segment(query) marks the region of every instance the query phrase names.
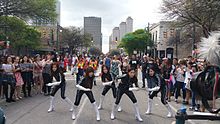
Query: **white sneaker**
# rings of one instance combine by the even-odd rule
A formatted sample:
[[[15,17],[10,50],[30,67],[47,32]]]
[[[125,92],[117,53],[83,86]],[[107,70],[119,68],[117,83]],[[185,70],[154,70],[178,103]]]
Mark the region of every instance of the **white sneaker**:
[[[102,108],[102,106],[100,104],[98,107],[98,110],[101,110]]]
[[[72,106],[69,111],[72,112],[73,112],[74,109],[73,106]]]
[[[54,107],[50,107],[48,110],[48,113],[52,112],[53,110],[54,112]]]
[[[121,106],[119,106],[117,111],[119,112],[123,111],[122,110]]]
[[[100,121],[100,115],[97,116],[97,121]]]
[[[75,112],[73,112],[72,115],[72,120],[75,120],[76,119]]]
[[[136,120],[137,120],[141,122],[143,122],[143,119],[137,116],[137,115],[135,116]]]
[[[112,112],[111,114],[111,120],[114,120],[115,118],[114,114]]]
[[[173,117],[171,112],[169,112],[167,116],[167,118],[172,118]]]

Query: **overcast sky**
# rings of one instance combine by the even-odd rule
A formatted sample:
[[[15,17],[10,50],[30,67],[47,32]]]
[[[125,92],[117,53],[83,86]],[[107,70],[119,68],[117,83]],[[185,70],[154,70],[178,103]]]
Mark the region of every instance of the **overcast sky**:
[[[103,51],[105,54],[108,50],[108,47],[109,37],[114,27],[119,26],[120,22],[125,21],[128,16],[132,17],[134,21],[134,30],[139,28],[143,28],[146,27],[148,22],[153,23],[158,22],[162,19],[162,15],[160,14],[160,10],[159,8],[161,5],[162,0],[60,0],[61,2],[61,25],[65,27],[70,26],[74,26],[83,27],[83,17],[86,16],[94,16],[101,17],[102,19],[102,23],[103,45]]]

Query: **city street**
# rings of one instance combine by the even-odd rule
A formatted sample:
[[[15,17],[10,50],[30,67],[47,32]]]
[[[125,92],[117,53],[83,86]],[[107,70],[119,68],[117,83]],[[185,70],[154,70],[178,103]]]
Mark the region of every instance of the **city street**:
[[[69,112],[69,107],[67,103],[63,100],[62,100],[60,96],[60,92],[56,93],[55,106],[55,111],[51,113],[47,113],[50,98],[42,95],[35,95],[30,98],[24,99],[15,103],[8,104],[3,101],[2,100],[0,104],[5,111],[7,118],[7,124],[93,124],[97,123],[104,124],[129,124],[142,123],[135,120],[133,107],[131,102],[125,94],[122,99],[121,104],[123,111],[121,112],[116,112],[116,120],[110,120],[110,114],[112,106],[114,100],[112,97],[112,93],[111,91],[106,95],[103,107],[104,109],[100,110],[101,117],[101,121],[97,122],[94,110],[92,106],[86,96],[85,94],[81,101],[80,105],[77,110],[77,116],[76,120],[71,120],[71,112]],[[147,95],[145,89],[140,90],[135,92],[138,102],[140,112],[145,124],[170,124],[175,122],[175,118],[166,118],[167,111],[160,101],[159,97],[154,99],[153,111],[153,115],[146,115],[144,114],[147,108]],[[67,80],[67,84],[66,95],[74,102],[76,91],[75,85],[74,87],[75,82],[70,74],[67,74],[66,78]],[[100,94],[101,94],[103,86],[101,84],[100,79],[96,79],[98,80],[98,85],[93,87],[93,92],[97,103],[99,103]],[[187,124],[216,124],[220,122],[202,121],[187,121]],[[176,104],[175,102],[171,102],[173,111],[175,111],[182,106],[180,104]],[[140,86],[143,84],[139,84]]]

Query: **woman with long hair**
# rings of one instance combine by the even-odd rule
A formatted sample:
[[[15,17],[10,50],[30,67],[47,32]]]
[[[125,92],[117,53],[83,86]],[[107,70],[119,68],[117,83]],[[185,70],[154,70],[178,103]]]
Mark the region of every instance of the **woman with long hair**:
[[[40,56],[41,55],[37,54],[34,59],[33,68],[33,76],[34,82],[37,87],[37,94],[40,93],[42,93],[43,81],[42,73],[43,67]]]
[[[136,76],[135,75],[135,68],[130,68],[128,71],[128,73],[126,75],[119,78],[117,79],[121,79],[121,82],[119,83],[116,99],[115,104],[113,106],[111,114],[111,119],[114,120],[115,118],[115,110],[118,106],[123,95],[124,94],[125,94],[130,98],[133,103],[133,105],[135,112],[135,116],[138,121],[142,122],[143,120],[140,116],[139,110],[137,104],[137,100],[134,94],[130,88],[134,86],[132,85],[135,84],[135,87],[138,87],[138,80]]]
[[[42,73],[43,79],[43,85],[42,90],[46,96],[50,95],[51,91],[51,87],[50,86],[46,86],[47,84],[52,82],[51,71],[52,58],[51,54],[47,54],[46,58],[42,60],[43,69]]]
[[[66,85],[65,76],[61,68],[60,68],[58,63],[53,63],[51,66],[51,75],[53,79],[53,82],[58,82],[56,85],[55,83],[52,89],[50,104],[50,106],[48,110],[48,112],[52,112],[54,109],[54,101],[55,97],[54,97],[56,93],[60,88],[61,92],[61,98],[65,100],[69,105],[70,103],[71,108],[70,111],[73,111],[73,104],[71,100],[67,97],[66,98],[65,93]],[[51,83],[52,85],[52,82],[48,84],[49,87]]]
[[[147,83],[148,81],[147,85],[148,85],[147,89],[149,93],[148,104],[148,108],[146,113],[144,114],[151,114],[152,110],[153,99],[160,91],[161,93],[161,101],[163,105],[165,105],[168,111],[168,113],[167,117],[172,117],[172,113],[171,108],[167,101],[166,100],[165,96],[166,94],[166,88],[165,81],[160,75],[156,73],[156,70],[154,66],[151,66],[149,69],[149,71],[147,77]]]
[[[12,57],[8,56],[7,58],[6,56],[6,61],[2,66],[3,71],[4,69],[3,74],[3,90],[6,100],[6,102],[15,102],[15,100],[13,98],[14,93],[16,84],[16,81],[14,75],[14,70],[15,70],[13,66],[12,59]],[[10,87],[10,96],[8,96],[8,84]]]
[[[18,56],[14,58],[14,63],[13,64],[15,71],[14,69],[14,74],[16,81],[15,98],[17,100],[22,99],[21,94],[21,89],[23,84],[24,84],[21,74],[20,58],[20,56],[19,58]]]
[[[24,56],[22,60],[21,67],[21,73],[24,83],[23,87],[22,85],[22,90],[24,94],[24,97],[28,97],[27,96],[31,97],[31,93],[32,81],[32,77],[33,67],[32,60],[27,57],[28,56]],[[28,92],[25,91],[27,90]]]
[[[100,99],[100,103],[98,107],[98,109],[102,109],[102,105],[104,100],[104,98],[107,92],[111,89],[112,89],[113,98],[116,99],[116,90],[117,90],[115,85],[115,81],[113,80],[112,76],[109,71],[109,68],[107,66],[103,65],[101,70],[102,72],[101,80],[102,80],[104,87],[104,88],[101,95]],[[121,109],[117,110],[120,111],[120,110]]]
[[[89,67],[86,69],[85,76],[80,83],[76,85],[78,89],[76,95],[74,106],[73,112],[72,115],[72,119],[75,120],[76,116],[75,111],[79,104],[83,94],[86,94],[93,106],[95,110],[96,114],[96,120],[99,121],[100,121],[100,116],[99,111],[94,98],[92,91],[93,83],[95,75],[94,77],[94,71],[92,67]]]

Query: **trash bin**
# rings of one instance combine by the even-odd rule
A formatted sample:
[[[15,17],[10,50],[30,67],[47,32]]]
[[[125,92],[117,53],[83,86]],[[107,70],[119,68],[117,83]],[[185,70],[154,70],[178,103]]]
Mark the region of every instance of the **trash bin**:
[[[176,120],[176,124],[185,124],[185,120],[187,120],[187,117],[186,108],[182,108],[177,111],[177,115],[175,116]]]

